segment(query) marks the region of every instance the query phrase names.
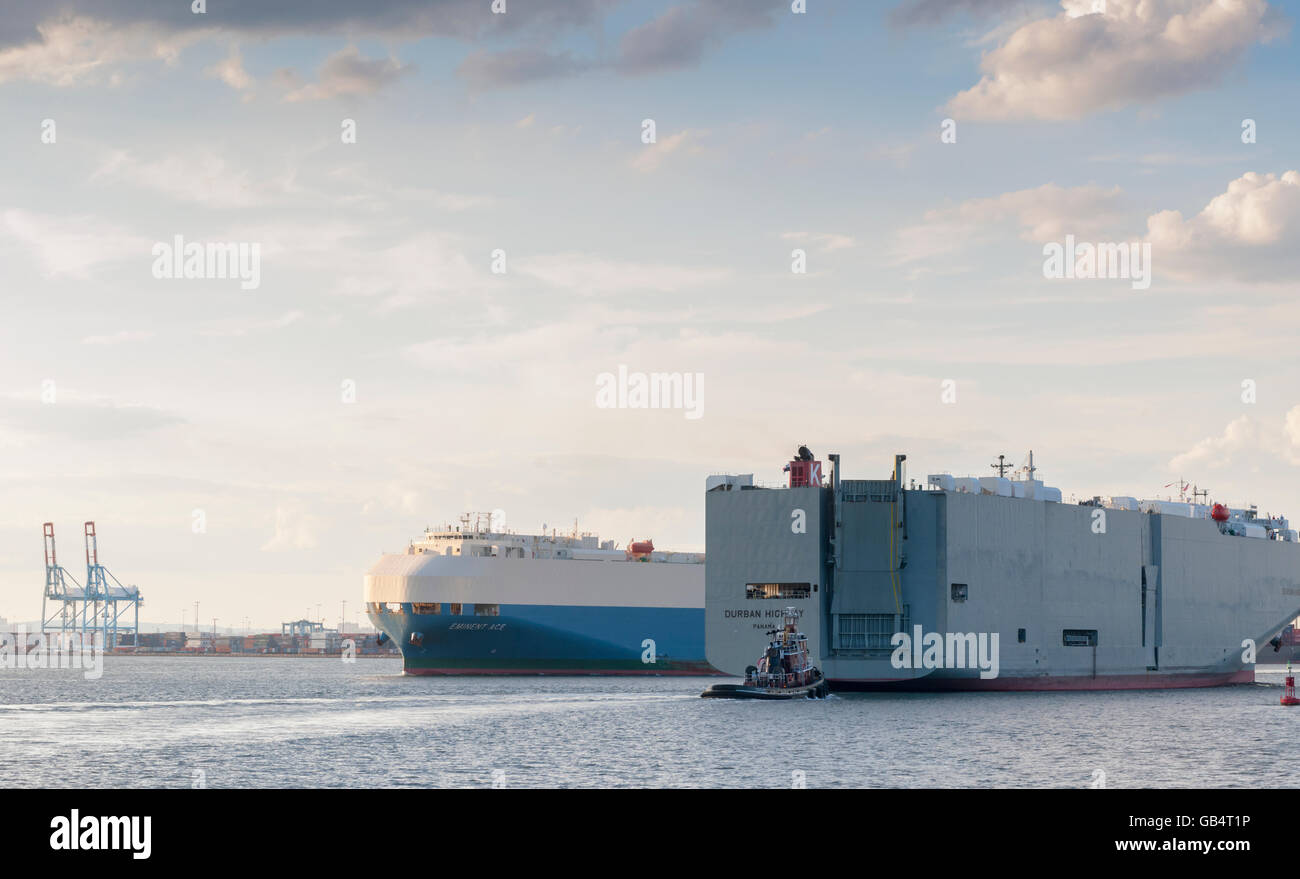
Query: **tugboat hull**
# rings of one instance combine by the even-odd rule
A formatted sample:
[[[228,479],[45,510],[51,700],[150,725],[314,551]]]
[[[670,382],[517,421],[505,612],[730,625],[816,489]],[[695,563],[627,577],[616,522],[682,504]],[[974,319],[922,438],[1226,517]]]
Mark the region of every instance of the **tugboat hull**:
[[[772,700],[785,700],[807,698],[823,698],[828,695],[828,689],[824,679],[802,687],[780,688],[770,688],[746,685],[726,684],[717,684],[710,687],[701,694],[701,698],[722,698]]]

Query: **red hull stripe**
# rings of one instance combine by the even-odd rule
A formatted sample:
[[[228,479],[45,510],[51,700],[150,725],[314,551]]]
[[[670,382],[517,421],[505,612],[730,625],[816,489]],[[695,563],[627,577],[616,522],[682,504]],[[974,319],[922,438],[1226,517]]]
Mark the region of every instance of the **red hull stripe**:
[[[454,668],[439,669],[425,668],[404,668],[404,674],[418,676],[488,676],[492,675],[533,676],[541,675],[566,676],[717,676],[719,672],[702,669],[671,670],[651,672],[631,670],[612,670],[592,669],[588,670],[523,668],[517,669],[476,669]]]
[[[925,677],[905,681],[879,680],[828,679],[831,690],[852,691],[927,691],[940,690],[955,691],[1025,691],[1153,689],[1210,687],[1254,682],[1255,676],[1254,670],[1246,669],[1237,672],[1213,674],[1158,674],[1058,677],[1045,676],[989,679],[969,678],[939,678]]]

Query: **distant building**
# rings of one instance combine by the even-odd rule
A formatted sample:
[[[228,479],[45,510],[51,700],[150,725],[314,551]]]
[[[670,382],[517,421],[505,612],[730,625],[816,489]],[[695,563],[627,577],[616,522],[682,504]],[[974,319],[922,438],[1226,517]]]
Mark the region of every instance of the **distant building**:
[[[282,636],[311,636],[329,633],[338,634],[325,629],[323,623],[304,619],[282,623]]]

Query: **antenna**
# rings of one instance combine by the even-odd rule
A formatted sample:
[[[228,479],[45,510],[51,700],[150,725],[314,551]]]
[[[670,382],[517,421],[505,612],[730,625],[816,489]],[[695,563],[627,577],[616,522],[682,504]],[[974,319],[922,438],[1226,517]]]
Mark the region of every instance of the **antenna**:
[[[1026,474],[1029,480],[1033,480],[1037,469],[1034,464],[1032,448],[1028,453],[1027,464],[1022,468]]]
[[[992,468],[998,470],[998,477],[1004,477],[1005,471],[1012,468],[1012,465],[1005,463],[1005,455],[998,455],[998,463],[990,465]]]

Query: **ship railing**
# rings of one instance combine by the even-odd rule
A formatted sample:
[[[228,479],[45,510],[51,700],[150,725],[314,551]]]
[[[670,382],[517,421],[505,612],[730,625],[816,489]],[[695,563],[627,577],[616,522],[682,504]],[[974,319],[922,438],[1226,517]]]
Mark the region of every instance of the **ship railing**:
[[[753,685],[781,688],[803,686],[814,681],[816,676],[816,668],[809,667],[800,671],[785,673],[776,673],[760,672],[752,676]],[[747,678],[747,682],[752,679]]]

